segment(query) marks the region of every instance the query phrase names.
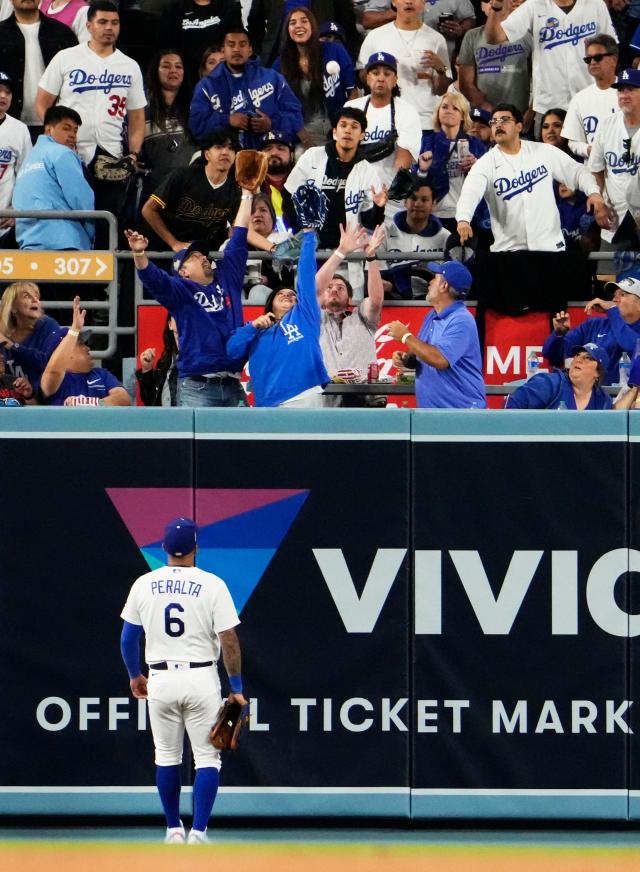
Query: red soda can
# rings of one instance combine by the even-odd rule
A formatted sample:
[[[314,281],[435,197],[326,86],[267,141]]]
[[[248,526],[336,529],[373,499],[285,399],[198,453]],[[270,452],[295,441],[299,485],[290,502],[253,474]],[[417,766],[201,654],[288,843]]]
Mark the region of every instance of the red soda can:
[[[377,362],[369,363],[368,370],[368,382],[370,383],[378,381],[379,377],[379,366]]]

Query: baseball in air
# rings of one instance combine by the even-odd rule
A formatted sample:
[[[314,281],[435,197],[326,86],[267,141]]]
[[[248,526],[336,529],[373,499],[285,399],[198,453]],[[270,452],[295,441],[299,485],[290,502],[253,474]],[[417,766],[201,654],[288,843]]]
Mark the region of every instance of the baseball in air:
[[[329,60],[326,65],[326,72],[331,76],[335,75],[339,75],[340,71],[340,66],[338,62],[334,60]]]

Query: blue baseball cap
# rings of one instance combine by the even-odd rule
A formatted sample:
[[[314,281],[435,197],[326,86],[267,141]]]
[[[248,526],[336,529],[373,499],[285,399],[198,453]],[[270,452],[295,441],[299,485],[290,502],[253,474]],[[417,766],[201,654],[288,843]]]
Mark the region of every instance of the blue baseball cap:
[[[579,352],[585,352],[590,357],[598,362],[602,366],[604,370],[607,370],[609,366],[609,356],[606,350],[602,347],[593,342],[589,342],[582,345],[573,346],[571,354],[574,355]]]
[[[488,111],[477,107],[470,110],[470,116],[472,121],[480,123],[489,126],[489,122],[491,118],[491,113]]]
[[[10,76],[6,73],[0,70],[0,86],[6,87],[8,89],[13,93],[14,89],[14,85],[12,80]]]
[[[172,261],[172,267],[175,274],[178,274],[184,262],[193,252],[198,252],[208,256],[210,245],[206,240],[194,240],[189,246],[175,253],[175,255]]]
[[[397,61],[394,55],[386,52],[376,52],[369,57],[365,68],[367,72],[373,68],[381,65],[389,67],[397,74]]]
[[[436,274],[441,274],[448,283],[460,297],[465,297],[468,293],[471,287],[473,279],[471,274],[465,265],[456,260],[441,262],[427,262],[427,269]]]
[[[295,144],[291,136],[283,132],[271,130],[261,136],[259,143],[259,148],[262,149],[272,144],[277,143],[284,144],[293,150],[295,148]]]
[[[621,73],[611,85],[612,88],[617,89],[628,87],[640,88],[640,70],[631,68],[627,68]]]
[[[163,549],[172,556],[178,557],[182,557],[191,553],[196,548],[197,542],[198,528],[193,520],[181,517],[173,520],[165,527],[163,543]]]
[[[343,27],[335,21],[328,20],[322,23],[319,28],[319,36],[327,36],[338,37],[342,42],[346,44],[346,34]]]

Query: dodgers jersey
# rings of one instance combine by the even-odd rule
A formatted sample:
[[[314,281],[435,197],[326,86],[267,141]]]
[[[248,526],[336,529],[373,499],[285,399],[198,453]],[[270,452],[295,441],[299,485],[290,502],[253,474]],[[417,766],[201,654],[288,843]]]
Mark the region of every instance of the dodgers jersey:
[[[230,592],[222,579],[197,567],[165,566],[140,576],[132,586],[121,615],[125,621],[143,627],[146,639],[145,658],[147,663],[171,660],[186,662],[198,662],[217,661],[220,655],[219,634],[236,626],[240,623]]]
[[[24,160],[32,148],[31,140],[28,128],[25,124],[7,114],[0,124],[0,209],[10,208],[16,177]],[[0,239],[10,228],[0,229]]]
[[[136,62],[118,50],[105,57],[100,57],[86,43],[58,52],[45,70],[38,86],[51,94],[59,96],[58,103],[76,110],[81,116],[82,124],[78,131],[77,150],[84,163],[89,164],[93,158],[97,145],[115,157],[123,156],[123,132],[127,111],[144,108],[146,104],[141,70]]]
[[[618,111],[617,90],[613,88],[601,89],[595,83],[575,94],[569,105],[562,130],[562,136],[567,139],[572,152],[580,157],[588,157],[588,146],[593,143],[599,123]]]
[[[567,108],[571,98],[576,92],[589,85],[592,80],[582,59],[584,52],[584,40],[597,34],[607,34],[617,39],[609,13],[603,0],[577,0],[569,13],[562,11],[553,0],[527,0],[502,22],[502,27],[509,41],[516,41],[531,32],[533,39],[533,107],[536,112],[544,112],[552,108]]]
[[[564,251],[565,245],[553,189],[553,180],[563,183],[573,190],[581,189],[587,196],[600,192],[596,180],[586,168],[554,146],[522,140],[517,155],[506,154],[497,145],[476,161],[464,181],[456,212],[456,220],[471,222],[478,203],[484,196],[489,208],[494,242],[490,250],[496,252],[520,250],[543,251]]]
[[[588,168],[594,172],[605,172],[605,197],[613,207],[618,217],[618,223],[621,223],[628,209],[626,194],[631,182],[635,183],[640,165],[640,130],[636,130],[630,141],[628,159],[624,141],[629,138],[622,111],[618,111],[599,125],[588,162]],[[601,238],[610,243],[616,230],[606,230],[602,228]]]

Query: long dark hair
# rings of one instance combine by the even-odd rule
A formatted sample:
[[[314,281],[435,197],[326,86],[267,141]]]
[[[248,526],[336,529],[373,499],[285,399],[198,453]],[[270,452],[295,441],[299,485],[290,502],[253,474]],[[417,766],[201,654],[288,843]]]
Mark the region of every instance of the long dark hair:
[[[158,367],[163,367],[168,368],[178,355],[178,348],[173,331],[169,328],[169,323],[172,317],[171,313],[167,311],[167,316],[162,336],[164,349],[162,354],[158,361]]]
[[[169,108],[163,99],[161,86],[158,73],[159,64],[163,57],[174,55],[178,56],[182,62],[184,71],[184,77],[171,108],[171,115],[177,117],[187,131],[192,89],[187,79],[187,69],[184,57],[181,52],[173,48],[167,48],[159,51],[154,57],[148,66],[146,81],[149,106],[149,116],[153,125],[161,130],[166,130],[167,120],[169,116]]]
[[[302,5],[292,9],[286,18],[283,29],[280,57],[282,74],[300,100],[304,102],[308,102],[314,107],[324,105],[323,66],[322,44],[319,39],[319,32],[316,18],[310,10]],[[301,83],[304,77],[300,67],[298,47],[289,34],[289,20],[294,13],[303,13],[309,20],[311,27],[311,35],[309,40],[306,44],[309,61],[309,68],[310,90],[308,98],[303,97]]]

